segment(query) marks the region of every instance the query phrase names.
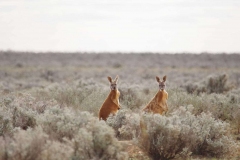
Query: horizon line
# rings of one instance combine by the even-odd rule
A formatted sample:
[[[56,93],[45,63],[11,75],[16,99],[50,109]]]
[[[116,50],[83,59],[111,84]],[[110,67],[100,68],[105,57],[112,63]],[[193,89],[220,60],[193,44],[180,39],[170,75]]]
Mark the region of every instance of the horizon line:
[[[5,50],[0,50],[0,53],[5,53],[9,52],[16,53],[25,53],[42,54],[47,54],[51,53],[55,54],[59,53],[57,54],[240,54],[240,51],[236,52],[228,52],[222,51],[220,52],[204,51],[199,52],[183,51],[170,52],[166,51],[46,51],[48,50],[44,51],[24,50],[16,50],[9,49]]]

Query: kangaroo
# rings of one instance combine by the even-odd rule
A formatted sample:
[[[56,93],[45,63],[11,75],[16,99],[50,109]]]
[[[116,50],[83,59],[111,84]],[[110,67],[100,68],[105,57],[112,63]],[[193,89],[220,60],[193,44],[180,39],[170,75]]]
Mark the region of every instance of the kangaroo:
[[[156,79],[159,84],[159,90],[154,97],[143,110],[145,112],[150,112],[155,114],[156,113],[161,115],[166,114],[166,113],[168,110],[167,100],[168,98],[168,94],[165,89],[166,85],[165,86],[166,78],[167,78],[166,75],[163,77],[163,81],[162,82],[158,76],[156,76]]]
[[[101,120],[101,119],[106,121],[109,115],[111,114],[115,115],[120,108],[119,98],[120,94],[120,93],[117,87],[118,78],[120,77],[116,76],[116,77],[113,81],[111,77],[108,77],[108,81],[110,82],[110,92],[108,96],[102,105],[102,106],[99,111],[99,120]]]

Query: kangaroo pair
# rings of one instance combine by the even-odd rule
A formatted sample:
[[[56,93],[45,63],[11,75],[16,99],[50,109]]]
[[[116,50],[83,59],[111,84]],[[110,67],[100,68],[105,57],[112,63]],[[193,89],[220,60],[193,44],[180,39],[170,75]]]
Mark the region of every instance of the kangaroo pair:
[[[99,120],[106,120],[110,114],[111,114],[115,115],[120,108],[119,98],[120,94],[120,93],[117,87],[118,78],[120,77],[116,76],[116,77],[113,81],[111,77],[108,77],[108,79],[110,83],[110,92],[99,111]],[[165,89],[166,76],[164,76],[162,82],[158,76],[156,76],[156,79],[159,84],[159,90],[153,98],[147,105],[143,110],[144,112],[157,113],[161,115],[165,114],[168,110],[167,100],[168,98],[168,94]]]

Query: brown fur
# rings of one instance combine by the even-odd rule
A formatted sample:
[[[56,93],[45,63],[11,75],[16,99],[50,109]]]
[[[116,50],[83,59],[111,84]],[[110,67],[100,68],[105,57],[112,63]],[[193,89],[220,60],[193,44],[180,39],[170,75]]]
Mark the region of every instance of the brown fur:
[[[107,120],[108,116],[111,114],[115,115],[120,108],[119,99],[120,93],[118,89],[117,88],[115,89],[110,91],[109,95],[108,96],[104,102],[102,106],[99,111],[99,120]],[[118,75],[112,83],[111,77],[108,77],[109,81],[112,86],[113,83],[113,85],[117,83],[118,77]]]
[[[150,112],[150,113],[163,115],[164,114],[168,111],[167,98],[168,100],[168,94],[165,89],[165,85],[166,77],[165,75],[163,78],[163,81],[161,81],[159,77],[156,77],[156,79],[159,84],[159,90],[153,98],[147,105],[143,110],[145,112]],[[148,136],[147,126],[143,119],[142,118],[140,119],[141,137],[139,143],[147,150],[145,151],[149,151],[150,147],[149,134]]]
[[[159,89],[159,90],[154,97],[143,110],[145,112],[150,112],[155,114],[156,113],[162,115],[168,111],[167,98],[168,100],[168,94],[165,89]],[[161,85],[165,85],[166,77],[165,75],[163,78],[163,82],[162,80],[161,82],[159,77],[156,77],[156,79],[160,86]]]

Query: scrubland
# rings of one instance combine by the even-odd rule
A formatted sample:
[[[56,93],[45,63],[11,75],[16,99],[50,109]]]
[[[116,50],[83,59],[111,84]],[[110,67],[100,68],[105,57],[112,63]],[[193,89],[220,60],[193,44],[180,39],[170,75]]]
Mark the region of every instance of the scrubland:
[[[240,137],[240,54],[164,54],[142,53],[137,54],[85,53],[29,53],[5,51],[0,53],[0,160],[21,160],[34,159],[38,160],[69,159],[75,160],[98,159],[106,160],[113,159],[123,160],[128,159],[135,160],[152,159],[156,160],[175,159],[240,159],[239,141]],[[119,82],[118,87],[121,93],[120,102],[122,107],[116,116],[110,116],[106,122],[98,120],[98,112],[109,91],[107,76],[114,77],[119,74]],[[162,77],[167,74],[167,91],[169,95],[168,103],[169,111],[165,116],[144,114],[141,111],[158,90],[158,84],[155,79],[155,75]]]

